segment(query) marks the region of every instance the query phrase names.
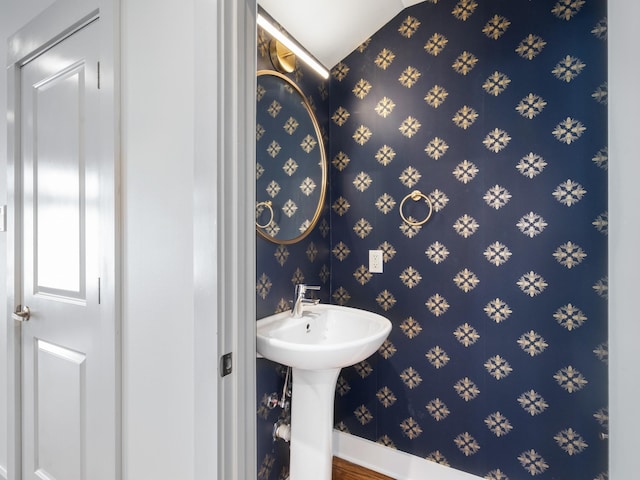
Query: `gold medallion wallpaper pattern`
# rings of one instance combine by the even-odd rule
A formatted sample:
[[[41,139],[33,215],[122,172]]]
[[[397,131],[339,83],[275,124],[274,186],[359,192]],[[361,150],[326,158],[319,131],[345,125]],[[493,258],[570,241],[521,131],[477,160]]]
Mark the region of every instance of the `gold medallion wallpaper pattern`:
[[[374,356],[341,372],[336,392],[336,429],[488,479],[608,479],[607,310],[607,21],[605,0],[429,0],[404,10],[332,69],[331,82],[323,84],[310,73],[297,72],[327,125],[331,177],[328,210],[313,235],[300,244],[283,248],[259,243],[257,281],[259,317],[287,308],[295,282],[320,283],[322,301],[362,308],[386,315],[394,324],[390,336]],[[273,364],[258,367],[259,479],[285,478],[287,448],[266,435],[277,413],[264,406],[265,395],[282,388],[281,372]],[[406,201],[404,223],[398,210],[403,198],[416,189],[428,196],[434,210],[427,224],[413,225],[429,213],[426,203]],[[368,272],[368,250],[383,250],[384,274]]]

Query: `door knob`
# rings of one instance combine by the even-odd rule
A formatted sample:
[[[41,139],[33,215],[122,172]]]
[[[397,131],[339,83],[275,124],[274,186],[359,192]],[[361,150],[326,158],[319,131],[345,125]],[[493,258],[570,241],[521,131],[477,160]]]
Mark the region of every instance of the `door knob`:
[[[14,320],[22,322],[29,321],[30,317],[30,308],[27,306],[22,307],[22,305],[18,305],[15,310],[15,311],[12,316]]]

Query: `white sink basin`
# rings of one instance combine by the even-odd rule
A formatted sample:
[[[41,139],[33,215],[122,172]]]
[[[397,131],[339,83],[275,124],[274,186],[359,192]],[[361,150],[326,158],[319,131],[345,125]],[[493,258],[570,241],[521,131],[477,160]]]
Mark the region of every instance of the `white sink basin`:
[[[387,337],[391,329],[390,321],[380,315],[363,310],[335,305],[319,304],[305,307],[301,318],[293,318],[289,310],[257,321],[257,352],[268,359],[295,368],[307,370],[322,370],[340,368],[353,365],[367,358],[377,350]]]
[[[336,382],[341,368],[356,364],[373,354],[385,340],[391,329],[391,322],[380,315],[363,310],[333,305],[305,305],[301,318],[293,318],[289,310],[257,321],[257,352],[267,359],[292,367],[292,388],[290,465],[289,480],[332,480],[332,453],[333,405]]]

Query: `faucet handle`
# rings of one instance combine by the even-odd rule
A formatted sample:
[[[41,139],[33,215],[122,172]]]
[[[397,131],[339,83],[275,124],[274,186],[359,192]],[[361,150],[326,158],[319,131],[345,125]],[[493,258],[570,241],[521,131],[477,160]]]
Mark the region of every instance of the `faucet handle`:
[[[305,304],[311,304],[315,305],[319,303],[320,299],[309,299],[305,298],[305,296],[307,289],[314,290],[320,290],[321,286],[308,286],[305,284],[295,284],[295,292],[292,310],[292,316],[295,318],[299,318],[302,316],[303,306]]]
[[[320,290],[321,286],[315,286],[303,284],[296,284],[295,287],[295,295],[296,297],[300,296],[304,296],[307,290]]]

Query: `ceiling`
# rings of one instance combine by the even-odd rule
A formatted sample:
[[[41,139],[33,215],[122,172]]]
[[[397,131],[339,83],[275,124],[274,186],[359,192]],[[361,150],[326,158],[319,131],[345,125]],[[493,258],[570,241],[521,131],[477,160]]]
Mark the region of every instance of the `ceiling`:
[[[406,7],[419,3],[424,0],[321,0],[297,0],[293,1],[277,0],[258,0],[259,5],[292,36],[326,67],[330,69]]]

